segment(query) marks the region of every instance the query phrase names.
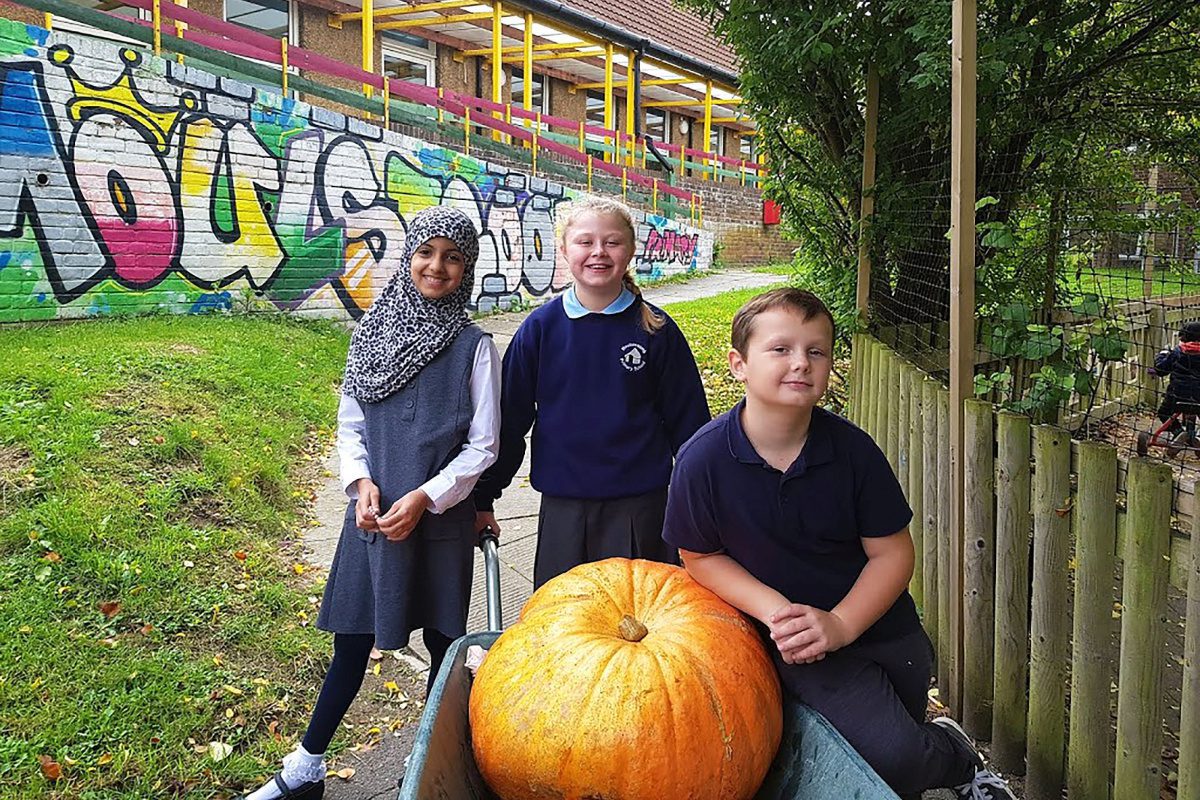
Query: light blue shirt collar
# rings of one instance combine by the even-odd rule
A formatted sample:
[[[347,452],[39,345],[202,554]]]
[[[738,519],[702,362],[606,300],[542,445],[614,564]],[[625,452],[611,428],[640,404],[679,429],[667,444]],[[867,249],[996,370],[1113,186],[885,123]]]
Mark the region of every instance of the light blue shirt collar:
[[[589,314],[596,313],[607,315],[619,314],[627,309],[634,303],[636,296],[627,288],[623,288],[621,294],[605,308],[598,312],[593,312],[582,305],[575,292],[574,286],[570,286],[563,296],[563,308],[569,319],[578,319]]]

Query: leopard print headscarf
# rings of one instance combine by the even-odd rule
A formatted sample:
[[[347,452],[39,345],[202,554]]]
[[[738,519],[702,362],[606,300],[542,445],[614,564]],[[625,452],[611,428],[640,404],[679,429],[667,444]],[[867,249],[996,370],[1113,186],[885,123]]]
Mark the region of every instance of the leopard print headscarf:
[[[474,282],[474,269],[478,254],[478,233],[468,217],[458,209],[436,205],[419,212],[408,226],[402,255],[397,271],[353,332],[342,388],[344,394],[369,403],[379,402],[405,386],[470,324],[467,308]],[[453,293],[437,300],[426,299],[416,288],[411,273],[411,258],[418,247],[436,236],[450,238],[464,255],[465,267],[462,283]]]

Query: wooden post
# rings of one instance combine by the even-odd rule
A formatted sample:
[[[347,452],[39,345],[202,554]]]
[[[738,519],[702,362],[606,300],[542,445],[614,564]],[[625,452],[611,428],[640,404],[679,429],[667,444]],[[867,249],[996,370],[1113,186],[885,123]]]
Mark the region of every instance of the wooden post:
[[[900,370],[900,358],[896,350],[888,350],[887,371],[886,375],[887,380],[883,397],[883,402],[886,414],[885,450],[894,475],[898,475],[899,470],[898,451],[899,427],[899,409],[896,402]]]
[[[951,525],[952,489],[949,441],[950,437],[950,395],[947,389],[938,386],[936,411],[938,423],[938,519],[937,538],[938,590],[938,639],[937,664],[938,685],[941,701],[957,715],[961,710],[958,701],[958,694],[951,676],[957,675],[957,652],[954,647],[955,638],[952,629],[958,621],[953,609],[958,605],[952,602],[955,591],[951,539],[957,538]]]
[[[909,425],[907,430],[908,444],[908,465],[907,496],[913,515],[910,528],[915,554],[913,575],[910,585],[910,592],[918,608],[923,610],[925,602],[924,541],[924,454],[923,397],[924,375],[913,366],[908,371]]]
[[[923,491],[923,538],[924,604],[922,617],[926,633],[934,644],[935,652],[940,652],[938,637],[939,629],[939,573],[937,561],[939,528],[938,509],[938,487],[940,472],[939,465],[937,399],[940,384],[934,379],[927,377],[922,382],[922,450],[924,474]]]
[[[1116,540],[1117,451],[1107,443],[1091,441],[1080,443],[1078,459],[1078,483],[1075,521],[1076,561],[1073,621],[1070,718],[1068,742],[1067,783],[1069,800],[1107,799],[1109,788],[1112,666],[1110,634]]]
[[[1169,464],[1137,456],[1129,461],[1123,581],[1115,776],[1113,796],[1119,800],[1158,800],[1162,777],[1162,674],[1164,642],[1173,475]]]
[[[1153,231],[1149,229],[1145,233],[1143,248],[1143,298],[1149,300],[1153,294],[1153,274],[1155,267],[1154,242]],[[1159,175],[1158,164],[1153,164],[1150,169],[1148,177],[1148,187],[1150,194],[1144,206],[1147,221],[1156,213]]]
[[[868,365],[868,390],[866,399],[867,421],[867,431],[874,440],[879,443],[879,378],[881,359],[883,347],[880,342],[872,337],[870,341],[870,355]]]
[[[994,700],[991,756],[997,767],[1005,772],[1023,773],[1025,768],[1029,634],[1028,630],[1030,519],[1030,459],[1031,425],[1028,417],[1010,412],[1000,412],[997,421],[998,456],[996,493],[997,498],[994,660]]]
[[[873,64],[868,66],[866,81],[866,101],[864,127],[864,143],[862,177],[862,196],[860,212],[860,226],[858,248],[858,264],[856,288],[856,307],[859,320],[864,323],[868,320],[871,267],[870,252],[867,230],[874,206],[874,189],[876,166],[876,139],[879,99],[879,78],[877,68]]]
[[[1149,367],[1153,366],[1156,355],[1167,339],[1165,332],[1166,327],[1165,310],[1162,305],[1154,305],[1149,308],[1147,326],[1143,331],[1141,363],[1139,367],[1138,383],[1141,387],[1139,402],[1145,406],[1156,407],[1158,402],[1159,379],[1149,373]]]
[[[963,597],[963,573],[962,533],[964,525],[964,467],[963,402],[973,396],[975,339],[974,330],[975,299],[976,105],[976,49],[977,35],[976,0],[952,0],[952,38],[950,252],[949,450],[951,467],[950,550],[950,644],[955,668],[962,663]],[[961,690],[961,675],[958,669],[951,669],[953,697]]]
[[[851,335],[851,356],[850,381],[847,390],[846,417],[860,427],[862,426],[860,411],[860,392],[862,365],[862,354],[861,333],[856,332]]]
[[[893,396],[897,398],[896,416],[897,420],[896,453],[897,468],[896,473],[905,497],[909,497],[909,446],[910,414],[909,391],[910,383],[909,376],[914,368],[898,354],[896,358],[898,366],[896,391]]]
[[[964,483],[966,500],[964,538],[964,578],[963,699],[962,718],[965,729],[976,738],[988,738],[992,729],[995,565],[995,521],[994,448],[993,411],[990,402],[970,398],[964,405]]]
[[[1064,780],[1064,729],[1068,648],[1067,610],[1068,606],[1068,562],[1070,542],[1070,437],[1064,430],[1048,425],[1034,427],[1034,447],[1033,516],[1034,520],[1033,599],[1032,608],[1026,796],[1028,800],[1059,800]]]
[[[1197,512],[1193,511],[1190,547],[1190,565],[1188,569],[1188,581],[1184,640],[1183,669],[1177,796],[1177,800],[1200,800],[1200,523]]]

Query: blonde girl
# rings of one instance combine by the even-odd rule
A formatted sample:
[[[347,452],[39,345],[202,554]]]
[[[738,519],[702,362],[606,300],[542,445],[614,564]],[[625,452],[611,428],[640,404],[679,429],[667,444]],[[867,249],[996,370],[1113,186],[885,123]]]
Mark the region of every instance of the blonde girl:
[[[698,369],[686,340],[668,314],[644,301],[630,269],[636,250],[635,229],[629,210],[618,202],[588,197],[560,207],[560,245],[574,282],[567,291],[531,313],[518,329],[504,357],[499,458],[476,485],[477,530],[489,525],[499,531],[493,504],[513,478],[524,457],[525,437],[532,426],[531,483],[542,495],[535,562],[535,587],[579,564],[616,556],[678,563],[676,553],[661,538],[667,487],[675,453],[710,416]]]

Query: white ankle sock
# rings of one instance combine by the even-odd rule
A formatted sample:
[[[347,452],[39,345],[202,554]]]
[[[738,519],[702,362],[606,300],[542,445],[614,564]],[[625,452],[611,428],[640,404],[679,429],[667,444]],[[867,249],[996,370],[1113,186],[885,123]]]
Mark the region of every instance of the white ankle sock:
[[[323,754],[310,754],[301,746],[283,758],[282,779],[288,787],[295,788],[307,782],[323,780],[327,772]],[[254,792],[246,796],[244,800],[276,800],[283,795],[273,778]]]

